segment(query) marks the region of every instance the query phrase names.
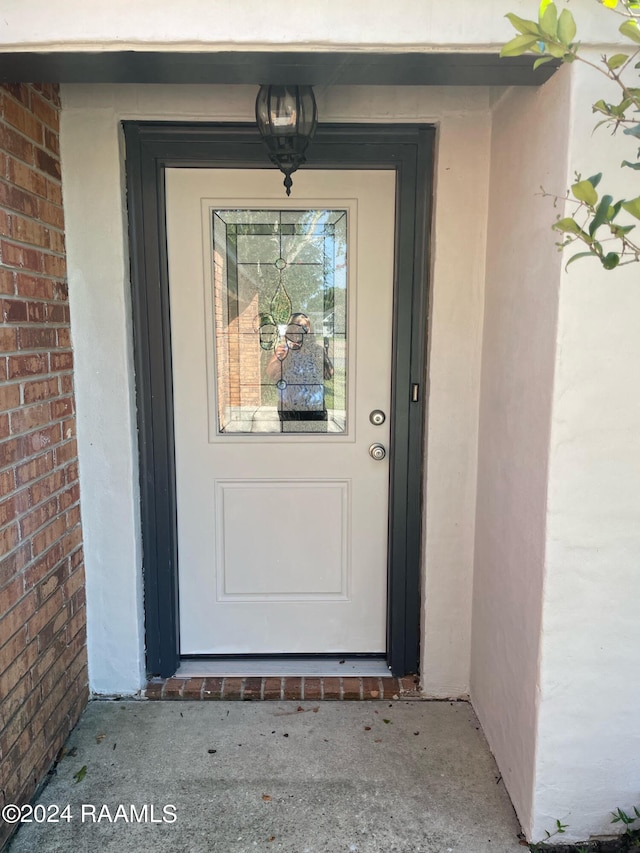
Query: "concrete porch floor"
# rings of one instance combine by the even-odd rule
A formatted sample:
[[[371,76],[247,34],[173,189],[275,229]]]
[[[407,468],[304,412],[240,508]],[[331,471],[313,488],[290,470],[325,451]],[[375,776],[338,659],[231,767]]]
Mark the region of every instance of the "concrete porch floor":
[[[104,853],[183,853],[248,853],[261,850],[281,853],[378,853],[516,853],[523,850],[517,836],[519,828],[508,797],[471,706],[465,702],[390,701],[386,702],[195,702],[92,701],[66,744],[67,753],[38,800],[50,817],[69,802],[71,821],[23,825],[9,846],[11,853],[97,851]],[[132,804],[140,813],[147,803],[147,823],[130,823]],[[86,775],[78,783],[73,777],[86,765]],[[176,806],[164,814],[172,823],[162,822],[164,805]],[[97,822],[103,803],[109,811]]]

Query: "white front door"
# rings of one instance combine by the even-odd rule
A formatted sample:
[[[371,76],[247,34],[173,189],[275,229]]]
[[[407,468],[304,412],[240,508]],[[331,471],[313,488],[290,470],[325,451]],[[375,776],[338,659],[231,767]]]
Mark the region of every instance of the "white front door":
[[[166,173],[168,251],[175,428],[181,654],[378,653],[386,651],[388,459],[376,460],[370,453],[371,444],[381,444],[388,454],[394,254],[395,172],[385,170],[301,171],[295,174],[292,198],[286,199],[277,170],[168,169]],[[385,413],[384,424],[369,418],[374,409]]]

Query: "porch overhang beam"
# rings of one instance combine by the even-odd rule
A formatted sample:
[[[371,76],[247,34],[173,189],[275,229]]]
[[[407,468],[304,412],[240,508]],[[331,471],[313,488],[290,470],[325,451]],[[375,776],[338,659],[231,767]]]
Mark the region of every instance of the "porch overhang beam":
[[[207,52],[104,51],[100,52],[0,52],[0,82],[199,84],[291,84],[321,86],[336,85],[513,86],[537,86],[547,81],[559,65],[559,61],[550,62],[533,71],[533,57],[526,56],[501,58],[495,53],[437,52],[432,51],[395,53],[365,52],[253,52],[240,51]]]

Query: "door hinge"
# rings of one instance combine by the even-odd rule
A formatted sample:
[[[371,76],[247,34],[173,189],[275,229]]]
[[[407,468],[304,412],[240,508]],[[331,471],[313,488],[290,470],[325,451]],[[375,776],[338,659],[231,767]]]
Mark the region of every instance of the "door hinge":
[[[419,401],[419,384],[417,383],[413,383],[412,386],[411,397],[411,401],[415,403]]]

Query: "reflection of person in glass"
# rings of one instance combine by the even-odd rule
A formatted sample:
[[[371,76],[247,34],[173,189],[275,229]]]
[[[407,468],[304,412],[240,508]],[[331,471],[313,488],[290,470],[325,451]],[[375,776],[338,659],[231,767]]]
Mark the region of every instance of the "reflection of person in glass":
[[[281,420],[328,420],[324,397],[324,380],[333,377],[333,366],[324,346],[318,344],[309,319],[304,313],[299,312],[291,315],[289,322],[275,348],[274,354],[266,368],[267,375],[275,383],[279,393],[278,409]]]

